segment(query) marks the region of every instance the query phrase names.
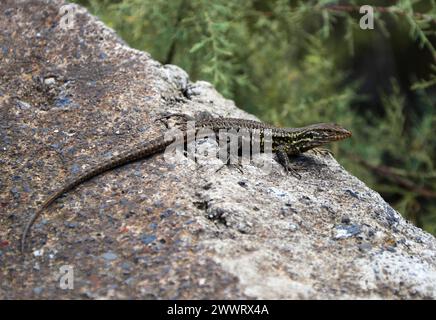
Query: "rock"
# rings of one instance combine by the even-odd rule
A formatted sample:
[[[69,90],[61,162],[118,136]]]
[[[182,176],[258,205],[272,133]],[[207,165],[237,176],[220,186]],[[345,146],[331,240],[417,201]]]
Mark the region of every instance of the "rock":
[[[77,223],[69,222],[65,222],[64,225],[69,228],[73,229],[77,227]]]
[[[109,251],[110,252],[107,252],[102,255],[103,259],[105,259],[107,261],[111,261],[117,259],[118,256],[114,253]]]
[[[141,240],[143,244],[147,245],[153,242],[157,239],[155,235],[149,235],[145,234],[141,236]]]
[[[349,224],[351,221],[349,217],[347,216],[343,217],[342,216],[341,223],[345,224]]]
[[[36,287],[32,289],[34,290],[32,291],[36,294],[34,295],[40,295],[44,289],[45,288],[40,287]]]
[[[266,173],[254,165],[244,165],[242,171],[228,165],[218,171],[209,167],[167,162],[163,155],[159,154],[101,175],[85,183],[56,201],[37,222],[29,239],[26,259],[22,259],[17,246],[23,227],[39,204],[73,176],[167,130],[163,125],[154,121],[163,112],[192,114],[207,112],[213,115],[255,119],[224,98],[206,81],[191,82],[187,73],[176,66],[163,66],[146,53],[130,48],[111,30],[81,7],[77,6],[77,24],[70,30],[61,29],[59,9],[65,2],[56,0],[2,0],[0,6],[0,136],[3,144],[0,149],[0,209],[0,238],[11,245],[1,248],[0,266],[3,281],[0,287],[0,297],[7,299],[153,298],[158,299],[240,299],[245,298],[266,299],[381,299],[436,299],[436,238],[406,221],[375,192],[349,173],[330,156],[307,154],[299,158],[301,179],[286,174],[274,160],[271,172]],[[70,266],[74,273],[74,290],[61,290],[54,285],[53,278],[62,266]]]
[[[372,247],[370,243],[363,243],[358,245],[359,250],[364,251],[368,251],[372,249]]]
[[[354,225],[340,225],[336,226],[336,233],[334,237],[334,239],[343,239],[355,236],[361,233],[361,229],[359,225],[358,225],[352,224]]]
[[[51,85],[55,84],[56,81],[55,78],[52,77],[44,79],[44,83],[47,85]]]
[[[29,109],[31,108],[30,104],[24,101],[22,101],[18,100],[17,103],[18,107],[21,109],[26,110],[24,109]]]

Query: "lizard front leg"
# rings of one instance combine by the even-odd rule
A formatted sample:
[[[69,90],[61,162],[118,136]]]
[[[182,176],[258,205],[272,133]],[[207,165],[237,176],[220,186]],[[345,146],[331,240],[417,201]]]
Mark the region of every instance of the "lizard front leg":
[[[276,152],[278,162],[283,166],[287,174],[291,173],[295,178],[301,179],[301,175],[293,168],[290,162],[289,157],[284,147],[285,146],[279,146],[277,147]]]

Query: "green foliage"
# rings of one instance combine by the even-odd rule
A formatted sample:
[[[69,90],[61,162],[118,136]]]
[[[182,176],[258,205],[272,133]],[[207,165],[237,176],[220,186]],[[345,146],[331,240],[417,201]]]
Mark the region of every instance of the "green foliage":
[[[356,141],[347,153],[344,165],[353,171],[358,170],[355,165],[363,165],[366,171],[360,172],[359,176],[376,189],[401,212],[406,213],[408,217],[435,234],[436,230],[435,220],[436,202],[430,200],[436,196],[436,171],[434,158],[436,147],[435,133],[436,123],[436,114],[434,108],[434,103],[422,96],[419,102],[425,110],[426,117],[411,119],[405,118],[405,99],[401,92],[397,83],[392,81],[393,90],[391,94],[382,94],[382,103],[385,113],[385,117],[373,119],[371,126],[356,128],[356,133],[360,136],[365,138],[365,144],[357,145]]]
[[[235,100],[240,107],[255,113],[264,120],[283,126],[296,126],[317,122],[338,122],[353,131],[353,139],[333,146],[336,156],[345,167],[378,191],[401,212],[420,226],[436,234],[436,130],[436,52],[434,42],[436,38],[436,0],[358,1],[305,0],[238,0],[234,1],[178,0],[80,0],[90,11],[99,16],[132,46],[150,52],[159,62],[177,64],[187,70],[193,80],[206,80],[211,82],[226,96]],[[375,15],[375,30],[362,30],[359,25],[360,17],[359,6],[364,4],[374,5]]]

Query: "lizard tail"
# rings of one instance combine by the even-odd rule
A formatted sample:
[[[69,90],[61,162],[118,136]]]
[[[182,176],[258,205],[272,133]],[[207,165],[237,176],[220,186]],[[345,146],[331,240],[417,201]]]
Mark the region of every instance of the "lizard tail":
[[[106,163],[96,168],[90,170],[68,183],[62,188],[49,197],[35,213],[31,217],[24,228],[21,239],[21,253],[24,253],[27,237],[34,223],[42,213],[45,210],[54,202],[64,194],[73,189],[82,183],[109,170],[149,156],[159,151],[165,150],[166,147],[175,141],[175,137],[166,141],[164,136],[160,136],[155,139],[139,145],[135,147],[133,151],[129,151],[116,156]]]
[[[21,244],[20,248],[21,254],[24,254],[25,250],[25,247],[27,236],[33,224],[41,213],[42,210],[40,209],[32,215],[31,219],[28,222],[23,230],[21,238]]]
[[[118,163],[118,159],[114,159],[114,160],[94,170],[86,172],[78,178],[67,184],[62,188],[50,196],[42,205],[31,217],[28,221],[23,231],[21,239],[21,253],[24,253],[25,249],[26,240],[29,233],[34,223],[40,216],[44,210],[45,210],[53,203],[64,194],[69,191],[73,189],[79,185],[83,182],[88,180],[93,177],[114,167]]]
[[[45,209],[46,209],[64,192],[56,192],[56,193],[49,197],[43,204],[31,217],[27,223],[23,231],[21,238],[21,245],[20,249],[22,254],[24,254],[25,250],[26,240],[31,228],[35,222]]]

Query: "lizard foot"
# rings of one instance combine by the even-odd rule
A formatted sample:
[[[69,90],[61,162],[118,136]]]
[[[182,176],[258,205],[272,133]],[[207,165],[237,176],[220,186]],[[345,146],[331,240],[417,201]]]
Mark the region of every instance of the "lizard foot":
[[[221,169],[225,167],[230,168],[235,168],[242,174],[244,174],[241,163],[234,163],[230,162],[230,158],[228,158],[226,162],[222,165],[215,171],[216,173],[220,171]]]
[[[320,155],[324,156],[328,155],[332,156],[334,155],[332,151],[328,149],[322,148],[315,148],[310,151],[316,155]]]
[[[290,165],[289,165],[285,167],[284,168],[286,172],[286,174],[290,174],[294,177],[300,180],[301,180],[302,177],[301,176],[297,171],[295,168]]]
[[[163,123],[167,129],[169,129],[168,120],[169,119],[175,117],[175,118],[179,118],[182,120],[177,122],[176,121],[176,126],[185,125],[189,121],[194,121],[194,118],[186,114],[180,113],[172,113],[174,114],[169,113],[165,113],[161,116],[153,120],[156,122],[158,122],[158,121]]]

